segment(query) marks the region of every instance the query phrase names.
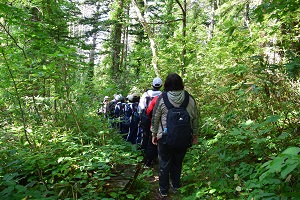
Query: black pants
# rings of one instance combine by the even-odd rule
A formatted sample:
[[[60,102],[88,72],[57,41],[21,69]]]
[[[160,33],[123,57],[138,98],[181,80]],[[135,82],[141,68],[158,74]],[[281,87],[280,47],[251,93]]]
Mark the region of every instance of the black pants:
[[[146,149],[145,160],[145,165],[149,167],[151,166],[156,159],[158,155],[157,145],[154,145],[152,142],[152,138],[151,133],[148,141],[148,144]]]
[[[185,149],[181,150],[177,150],[169,147],[168,145],[164,144],[163,145],[160,139],[158,142],[158,148],[159,170],[159,185],[161,192],[166,193],[168,192],[169,188],[169,178],[171,179],[173,187],[175,188],[179,188],[180,186],[180,179],[182,168],[182,163],[187,150]]]
[[[141,150],[142,150],[144,154],[146,154],[146,150],[149,143],[149,141],[151,138],[151,133],[150,129],[147,129],[143,128],[142,138],[141,145]]]
[[[133,143],[131,144],[136,144],[137,140],[138,132],[138,125],[136,125],[132,124],[131,126],[130,124],[129,133],[127,137],[126,141]]]

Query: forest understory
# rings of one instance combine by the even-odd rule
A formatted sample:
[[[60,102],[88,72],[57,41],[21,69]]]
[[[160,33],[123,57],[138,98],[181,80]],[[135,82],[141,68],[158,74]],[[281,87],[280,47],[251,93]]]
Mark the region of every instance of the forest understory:
[[[141,200],[158,198],[157,169],[142,169],[136,173],[144,158],[136,146],[124,141],[115,129],[110,128],[108,121],[96,113],[106,96],[113,98],[115,94],[129,95],[135,93],[142,95],[151,85],[153,78],[159,77],[164,81],[169,73],[177,73],[182,77],[185,89],[194,97],[199,115],[199,142],[189,149],[185,157],[182,173],[182,186],[178,194],[170,194],[169,199],[196,200],[225,200],[229,199],[248,200],[297,200],[300,196],[300,50],[300,0],[191,0],[160,1],[124,0],[62,0],[58,1],[22,0],[1,0],[0,5],[0,199],[15,200],[59,200],[119,200],[132,199]],[[125,187],[110,188],[110,184],[117,181]]]

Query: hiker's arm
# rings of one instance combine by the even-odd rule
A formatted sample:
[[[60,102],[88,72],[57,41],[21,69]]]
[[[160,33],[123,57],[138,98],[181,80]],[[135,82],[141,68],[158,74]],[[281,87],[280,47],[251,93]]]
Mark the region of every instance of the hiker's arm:
[[[160,119],[162,114],[161,109],[161,104],[160,102],[161,98],[158,98],[152,112],[151,128],[152,134],[153,137],[157,137],[158,129],[159,129]]]
[[[157,145],[157,137],[152,136],[152,143],[155,145]]]

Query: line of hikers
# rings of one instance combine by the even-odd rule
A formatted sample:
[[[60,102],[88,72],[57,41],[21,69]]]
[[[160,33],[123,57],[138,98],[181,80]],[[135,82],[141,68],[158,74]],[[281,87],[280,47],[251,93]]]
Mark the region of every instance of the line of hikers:
[[[154,78],[152,82],[152,88],[143,93],[141,97],[138,93],[129,94],[126,98],[120,94],[115,94],[113,100],[110,101],[108,96],[105,96],[103,101],[102,106],[98,111],[98,115],[103,114],[109,121],[112,127],[117,128],[122,135],[125,140],[133,144],[138,144],[145,156],[145,160],[144,167],[146,168],[152,166],[156,160],[157,156],[157,146],[152,143],[152,138],[150,129],[151,125],[151,121],[152,113],[157,97],[163,93],[159,90],[162,86],[162,80],[159,78]]]
[[[150,167],[157,158],[159,164],[158,168],[159,174],[159,192],[162,197],[167,197],[170,187],[175,194],[181,186],[180,180],[183,161],[188,148],[197,143],[198,139],[198,111],[195,99],[185,90],[182,78],[177,73],[169,73],[165,80],[163,92],[161,92],[162,82],[161,78],[154,78],[152,84],[152,89],[146,91],[141,97],[136,93],[128,95],[126,99],[121,95],[115,95],[114,100],[110,101],[105,97],[104,101],[104,106],[100,112],[104,113],[111,123],[112,127],[116,127],[123,135],[125,140],[134,144],[139,144],[141,149],[145,154],[145,167]]]

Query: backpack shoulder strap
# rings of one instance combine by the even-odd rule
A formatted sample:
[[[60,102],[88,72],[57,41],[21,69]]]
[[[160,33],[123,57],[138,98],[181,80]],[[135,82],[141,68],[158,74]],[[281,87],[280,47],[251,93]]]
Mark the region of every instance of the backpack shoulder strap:
[[[179,106],[182,107],[186,108],[189,102],[189,94],[186,90],[184,93],[185,93],[185,97],[183,103]]]
[[[167,95],[167,92],[163,92],[162,94],[163,100],[167,108],[170,109],[174,107],[170,102]]]
[[[140,103],[137,102],[132,104],[133,106],[133,110],[136,111],[138,110],[138,104]]]
[[[136,103],[132,103],[130,106],[132,113],[136,111],[136,106],[137,104]]]

